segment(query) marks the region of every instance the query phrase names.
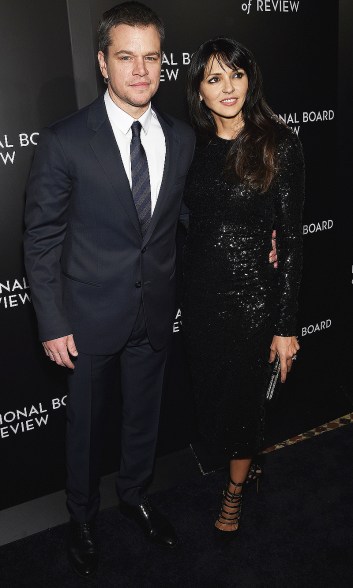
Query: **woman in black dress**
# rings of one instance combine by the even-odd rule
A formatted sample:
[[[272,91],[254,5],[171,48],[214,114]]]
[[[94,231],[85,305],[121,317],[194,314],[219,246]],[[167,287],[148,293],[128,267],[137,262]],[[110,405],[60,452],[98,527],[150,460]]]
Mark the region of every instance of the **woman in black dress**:
[[[190,221],[184,256],[184,285],[183,324],[195,395],[199,432],[205,443],[223,451],[230,463],[230,478],[225,492],[219,517],[215,524],[219,531],[236,531],[238,527],[243,486],[253,459],[263,445],[263,418],[268,365],[278,354],[281,365],[281,382],[285,381],[299,347],[296,337],[296,313],[302,261],[302,209],[304,194],[304,169],[301,145],[296,135],[276,117],[263,98],[261,75],[251,53],[236,41],[220,38],[205,42],[193,56],[188,75],[188,99],[192,121],[198,136],[194,160],[188,176],[184,200],[190,211]],[[277,233],[278,270],[268,262],[273,227]]]

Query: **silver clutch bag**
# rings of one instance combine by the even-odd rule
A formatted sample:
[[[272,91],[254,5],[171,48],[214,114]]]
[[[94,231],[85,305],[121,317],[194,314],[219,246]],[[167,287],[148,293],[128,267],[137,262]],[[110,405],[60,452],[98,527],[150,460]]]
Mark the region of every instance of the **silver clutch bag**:
[[[270,366],[271,370],[266,393],[266,400],[270,400],[275,396],[275,390],[277,394],[278,390],[278,386],[276,391],[276,387],[280,373],[280,359],[278,355],[276,355],[276,357],[274,361]]]

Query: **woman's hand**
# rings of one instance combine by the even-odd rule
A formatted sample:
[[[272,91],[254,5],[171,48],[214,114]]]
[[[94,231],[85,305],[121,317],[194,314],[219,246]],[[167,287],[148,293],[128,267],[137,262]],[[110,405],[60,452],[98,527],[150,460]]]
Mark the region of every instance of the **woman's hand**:
[[[291,370],[293,358],[296,354],[300,347],[297,339],[295,336],[287,337],[278,336],[274,336],[270,347],[271,348],[269,361],[271,364],[274,360],[277,354],[279,355],[281,367],[281,382],[283,383],[286,381],[287,375]]]
[[[273,230],[271,240],[272,245],[272,249],[269,255],[269,263],[273,263],[275,269],[276,268],[278,267],[278,262],[276,246],[276,230]]]

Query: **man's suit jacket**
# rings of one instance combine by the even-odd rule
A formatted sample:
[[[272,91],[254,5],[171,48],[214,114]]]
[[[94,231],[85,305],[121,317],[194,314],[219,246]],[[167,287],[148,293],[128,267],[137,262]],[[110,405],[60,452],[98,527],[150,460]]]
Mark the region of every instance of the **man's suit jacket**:
[[[25,221],[25,262],[38,321],[40,340],[49,340],[73,333],[79,351],[91,354],[110,354],[116,352],[125,344],[134,325],[142,295],[149,339],[154,349],[162,348],[167,342],[170,333],[175,304],[175,235],[186,175],[192,159],[194,147],[194,133],[188,125],[172,117],[157,113],[166,141],[166,155],[163,179],[155,209],[146,234],[142,237],[129,183],[105,108],[104,100],[101,96],[89,106],[42,131],[28,182]]]

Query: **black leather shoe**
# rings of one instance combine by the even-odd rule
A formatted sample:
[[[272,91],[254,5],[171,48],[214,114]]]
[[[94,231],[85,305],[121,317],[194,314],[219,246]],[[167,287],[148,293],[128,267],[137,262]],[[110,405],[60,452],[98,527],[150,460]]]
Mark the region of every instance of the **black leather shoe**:
[[[128,504],[124,502],[120,502],[120,509],[122,513],[130,519],[134,520],[139,525],[150,540],[161,545],[171,548],[175,548],[179,542],[175,532],[172,526],[166,518],[153,506],[151,504],[147,498],[142,503],[136,506]]]
[[[93,523],[81,523],[71,520],[70,523],[69,539],[68,544],[68,556],[70,564],[76,573],[82,577],[89,577],[96,571],[98,563],[98,552],[96,542],[94,536],[94,527]]]

